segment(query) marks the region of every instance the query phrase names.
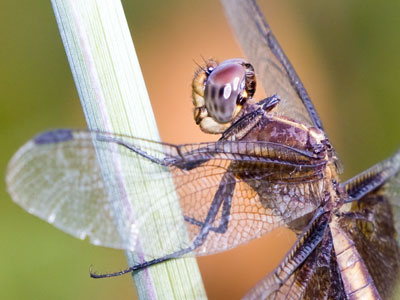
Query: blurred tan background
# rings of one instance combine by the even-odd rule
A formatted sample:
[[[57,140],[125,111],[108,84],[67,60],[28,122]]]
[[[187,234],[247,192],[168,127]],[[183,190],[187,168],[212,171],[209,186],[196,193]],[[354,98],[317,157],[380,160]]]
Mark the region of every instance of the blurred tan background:
[[[12,202],[5,190],[4,176],[7,164],[13,153],[26,141],[38,132],[51,128],[67,127],[81,128],[86,126],[52,10],[50,1],[2,0],[0,14],[0,275],[0,299],[133,299],[137,296],[130,276],[101,280],[90,280],[88,273],[90,264],[105,270],[115,271],[126,266],[124,252],[94,246],[70,237],[24,211]],[[277,37],[309,91],[331,139],[343,161],[346,171],[343,178],[347,178],[391,154],[400,144],[400,54],[400,2],[393,0],[380,3],[370,0],[348,2],[341,0],[336,2],[272,0],[262,2],[262,7]],[[225,21],[220,4],[216,1],[152,0],[143,1],[131,0],[123,3],[163,141],[178,143],[203,141],[217,138],[202,134],[192,120],[190,86],[193,72],[197,65],[192,61],[202,62],[201,56],[222,59],[242,56]],[[229,252],[198,259],[209,299],[238,299],[277,264],[293,241],[293,235],[284,231],[279,232]]]

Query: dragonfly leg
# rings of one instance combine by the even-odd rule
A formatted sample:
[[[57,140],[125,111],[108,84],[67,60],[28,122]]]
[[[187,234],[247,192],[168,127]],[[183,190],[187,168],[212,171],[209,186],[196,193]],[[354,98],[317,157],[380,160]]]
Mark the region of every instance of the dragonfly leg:
[[[228,227],[229,213],[231,202],[235,187],[235,183],[234,175],[230,172],[226,172],[223,177],[220,183],[204,222],[199,224],[200,228],[199,232],[192,242],[190,246],[162,257],[147,261],[118,272],[106,274],[97,274],[91,271],[89,275],[93,278],[100,278],[113,277],[136,271],[138,271],[153,265],[172,259],[178,258],[193,251],[204,243],[213,226],[212,226],[221,207],[221,205],[223,206],[222,219],[219,227],[226,229]]]
[[[223,199],[223,204],[221,218],[220,222],[218,227],[213,226],[208,229],[211,231],[213,231],[217,233],[223,234],[227,231],[228,227],[230,213],[232,200],[232,197],[228,197],[225,199]],[[205,222],[200,221],[194,218],[186,216],[184,216],[184,220],[189,223],[193,225],[197,225],[197,226],[201,227],[205,225]]]

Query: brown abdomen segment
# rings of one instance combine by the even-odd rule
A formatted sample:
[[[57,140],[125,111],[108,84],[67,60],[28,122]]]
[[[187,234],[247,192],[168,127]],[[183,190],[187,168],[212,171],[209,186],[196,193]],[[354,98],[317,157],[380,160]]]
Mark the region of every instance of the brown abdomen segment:
[[[381,299],[379,294],[363,260],[360,255],[351,239],[347,235],[340,227],[335,218],[330,224],[337,261],[347,297],[351,300],[372,300]]]

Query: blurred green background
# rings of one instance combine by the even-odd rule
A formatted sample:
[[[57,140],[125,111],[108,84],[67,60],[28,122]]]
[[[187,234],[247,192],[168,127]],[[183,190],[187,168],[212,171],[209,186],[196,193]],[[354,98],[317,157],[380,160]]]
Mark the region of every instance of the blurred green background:
[[[50,1],[2,0],[0,14],[0,232],[0,299],[131,299],[137,296],[130,276],[101,280],[92,280],[87,273],[91,264],[102,270],[116,271],[126,266],[123,252],[93,246],[88,243],[70,237],[24,211],[14,204],[7,193],[4,178],[8,161],[16,150],[26,141],[38,132],[51,128],[66,127],[85,127],[85,123],[53,13]],[[345,166],[345,179],[393,153],[400,145],[400,33],[400,2],[394,0],[382,2],[369,1],[301,1],[262,1],[262,6],[276,35],[306,86],[319,112],[327,131]],[[202,141],[210,138],[201,134],[191,119],[190,82],[195,65],[192,59],[201,62],[201,56],[223,59],[240,55],[224,19],[220,4],[216,1],[168,1],[154,0],[140,1],[130,0],[123,3],[163,139],[170,142]],[[292,241],[292,237],[280,233],[272,249],[267,249],[272,240],[264,239],[264,244],[249,250],[245,247],[208,258],[201,258],[199,262],[210,299],[238,298],[277,263]]]

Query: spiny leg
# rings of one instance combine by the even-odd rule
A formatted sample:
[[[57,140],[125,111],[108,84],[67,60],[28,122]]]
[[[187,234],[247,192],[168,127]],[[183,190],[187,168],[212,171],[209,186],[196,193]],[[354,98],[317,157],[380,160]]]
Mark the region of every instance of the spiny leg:
[[[232,201],[232,197],[228,197],[224,199],[223,200],[223,206],[222,210],[221,219],[218,227],[213,226],[209,228],[210,231],[214,231],[214,232],[222,234],[226,233],[226,232],[228,228],[229,219],[231,208]],[[197,225],[197,226],[201,227],[205,226],[205,222],[200,221],[194,218],[186,216],[184,216],[184,220],[189,223],[193,225]]]
[[[198,234],[190,246],[162,257],[147,261],[118,272],[107,274],[97,274],[91,271],[89,275],[93,278],[100,278],[113,277],[136,271],[138,271],[153,265],[172,259],[178,258],[193,251],[204,243],[210,231],[222,204],[225,211],[222,214],[224,218],[219,227],[223,226],[227,227],[228,220],[227,215],[229,216],[229,211],[226,212],[227,208],[230,208],[230,204],[232,199],[235,187],[235,181],[234,176],[231,172],[226,172],[223,177],[218,188],[204,222],[201,226]]]

